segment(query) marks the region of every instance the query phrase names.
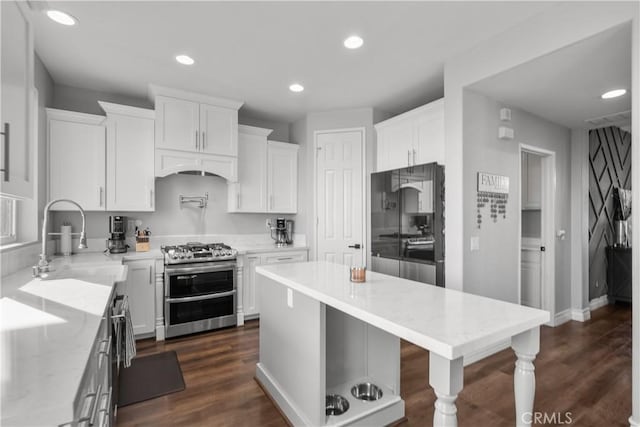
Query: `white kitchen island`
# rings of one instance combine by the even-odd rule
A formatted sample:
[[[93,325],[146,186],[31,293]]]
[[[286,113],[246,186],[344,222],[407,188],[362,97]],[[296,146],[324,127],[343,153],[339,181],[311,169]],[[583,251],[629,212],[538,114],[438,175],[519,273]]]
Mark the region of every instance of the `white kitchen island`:
[[[429,382],[437,395],[433,426],[456,426],[457,422],[455,401],[463,386],[463,357],[508,339],[517,356],[514,377],[516,425],[528,425],[533,407],[535,384],[533,361],[539,350],[539,326],[550,320],[549,312],[367,271],[367,281],[363,283],[350,283],[348,267],[323,261],[257,267],[261,309],[260,332],[260,360],[257,365],[256,378],[293,425],[317,426],[334,425],[387,425],[404,417],[404,402],[400,396],[400,338],[430,351]],[[351,395],[351,386],[363,382],[371,382],[382,389],[383,397],[375,401],[360,401]],[[343,415],[325,415],[325,395],[339,394],[348,400],[350,407]]]

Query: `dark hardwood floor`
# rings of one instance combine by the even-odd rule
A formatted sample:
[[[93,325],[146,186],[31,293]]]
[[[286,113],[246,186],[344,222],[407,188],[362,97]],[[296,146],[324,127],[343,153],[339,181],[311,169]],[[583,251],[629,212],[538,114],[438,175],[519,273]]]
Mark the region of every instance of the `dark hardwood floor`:
[[[286,422],[253,378],[258,357],[258,321],[251,321],[244,326],[160,342],[145,340],[138,342],[138,356],[169,350],[177,351],[186,385],[183,391],[118,409],[117,426],[287,426]],[[552,423],[548,417],[545,425],[602,426],[628,426],[628,418],[631,412],[631,308],[628,304],[603,307],[594,312],[589,323],[569,322],[556,328],[543,327],[541,333],[541,351],[535,362],[537,386],[534,410],[556,418]],[[513,426],[515,422],[513,391],[514,354],[509,348],[464,369],[464,388],[457,401],[459,425],[473,427]],[[406,405],[406,420],[400,426],[431,426],[435,395],[428,384],[428,352],[403,341],[401,353],[401,386]]]

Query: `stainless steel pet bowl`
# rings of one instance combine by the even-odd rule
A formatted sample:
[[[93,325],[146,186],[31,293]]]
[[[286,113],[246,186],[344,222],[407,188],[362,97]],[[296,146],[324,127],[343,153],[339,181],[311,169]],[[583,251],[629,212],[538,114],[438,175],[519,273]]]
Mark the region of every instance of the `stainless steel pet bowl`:
[[[379,387],[374,384],[370,383],[361,383],[356,385],[351,388],[351,394],[356,398],[360,400],[369,401],[374,401],[379,399],[383,396],[383,392]]]
[[[349,403],[346,398],[340,395],[334,394],[326,396],[326,415],[341,415],[346,412],[349,408]]]

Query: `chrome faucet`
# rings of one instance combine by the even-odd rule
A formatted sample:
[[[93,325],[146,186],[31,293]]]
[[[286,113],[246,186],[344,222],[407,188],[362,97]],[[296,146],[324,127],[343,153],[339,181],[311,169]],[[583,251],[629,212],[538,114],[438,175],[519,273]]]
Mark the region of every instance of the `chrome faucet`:
[[[87,248],[87,245],[85,229],[85,213],[82,207],[77,203],[68,199],[58,199],[50,202],[45,206],[43,215],[42,236],[42,249],[38,263],[32,267],[33,271],[33,277],[42,277],[42,273],[49,272],[50,270],[49,260],[47,259],[46,250],[47,238],[48,234],[57,234],[55,233],[47,233],[48,215],[52,205],[59,202],[65,202],[73,204],[78,207],[82,218],[82,229],[80,233],[72,233],[72,235],[80,235],[79,249],[83,249]]]

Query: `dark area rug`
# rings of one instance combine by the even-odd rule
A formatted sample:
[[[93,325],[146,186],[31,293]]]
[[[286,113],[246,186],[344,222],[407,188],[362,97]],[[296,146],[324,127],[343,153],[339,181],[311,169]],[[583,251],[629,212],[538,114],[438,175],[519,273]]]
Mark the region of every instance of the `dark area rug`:
[[[183,390],[185,385],[181,369],[175,351],[168,351],[160,353],[132,359],[131,367],[120,369],[118,407],[122,407]]]

